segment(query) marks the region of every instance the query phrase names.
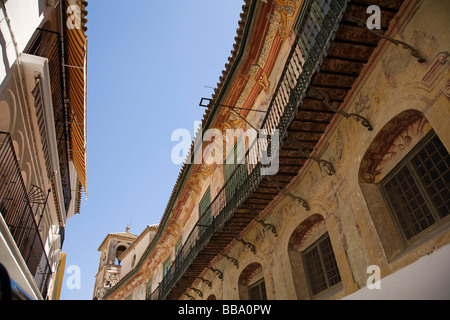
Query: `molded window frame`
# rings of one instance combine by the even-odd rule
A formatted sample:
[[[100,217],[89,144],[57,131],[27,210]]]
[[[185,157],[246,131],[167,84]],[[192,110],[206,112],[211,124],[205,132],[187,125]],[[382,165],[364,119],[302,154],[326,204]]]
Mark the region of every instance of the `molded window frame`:
[[[267,300],[267,294],[266,290],[265,281],[264,277],[263,277],[248,287],[249,299],[250,300]],[[252,291],[257,288],[258,288],[259,294],[259,299],[257,299],[251,295]]]
[[[334,249],[328,232],[326,232],[312,243],[304,250],[301,252],[302,256],[302,260],[305,274],[308,286],[312,298],[317,298],[325,294],[329,293],[342,286],[342,279],[336,257],[334,253]],[[322,269],[322,274],[325,279],[326,288],[318,292],[314,293],[311,282],[310,276],[308,272],[307,261],[306,255],[315,249],[318,251],[319,257]],[[329,284],[330,280],[328,277],[326,268],[325,264],[323,260],[323,253],[321,250],[320,246],[327,238],[330,242],[334,260],[340,280],[334,284]]]
[[[441,144],[443,144],[438,135],[431,129],[425,136],[388,174],[378,183],[378,187],[385,203],[392,218],[405,248],[406,248],[426,237],[430,233],[450,222],[450,214],[442,218],[436,210],[430,197],[416,171],[415,165],[412,162],[413,158],[419,154],[433,139],[437,138]],[[398,173],[406,167],[414,180],[414,182],[418,189],[420,194],[424,199],[426,205],[435,221],[435,222],[423,230],[417,233],[408,239],[399,221],[398,215],[396,213],[385,187],[387,183],[388,183],[399,174]]]

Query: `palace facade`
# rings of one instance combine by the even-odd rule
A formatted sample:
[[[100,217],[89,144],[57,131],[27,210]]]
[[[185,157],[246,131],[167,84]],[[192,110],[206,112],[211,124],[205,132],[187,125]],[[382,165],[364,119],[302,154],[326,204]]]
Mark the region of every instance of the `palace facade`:
[[[265,1],[245,0],[231,55],[212,97],[202,99],[201,104],[207,107],[203,120],[154,236],[134,262],[107,291],[96,297],[109,300],[132,299],[194,299],[199,300],[246,299],[368,299],[449,298],[450,224],[450,156],[450,125],[449,28],[450,6],[448,2],[436,0],[387,1],[383,0],[269,0]]]

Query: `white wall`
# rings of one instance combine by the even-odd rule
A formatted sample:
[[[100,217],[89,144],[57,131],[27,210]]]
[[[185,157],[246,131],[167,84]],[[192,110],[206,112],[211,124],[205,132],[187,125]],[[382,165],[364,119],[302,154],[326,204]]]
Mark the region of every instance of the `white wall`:
[[[6,12],[10,21],[11,34],[3,10],[0,10],[0,31],[3,37],[3,41],[0,37],[0,63],[0,83],[4,81],[7,71],[16,60],[17,57],[13,40],[12,35],[14,36],[17,46],[18,53],[22,53],[36,29],[40,25],[44,18],[52,9],[52,7],[46,7],[46,0],[8,0],[5,4]]]
[[[445,300],[450,299],[450,245],[447,245],[430,254],[421,258],[415,262],[390,275],[380,279],[381,289],[374,289],[370,290],[366,287],[342,299],[345,300],[425,300]]]
[[[127,250],[127,254],[123,258],[121,265],[122,266],[121,273],[121,277],[122,277],[129,273],[137,264],[147,248],[150,242],[151,238],[153,238],[156,232],[154,231],[149,231],[143,237],[133,244],[133,246]],[[132,266],[133,256],[136,255],[134,266]]]

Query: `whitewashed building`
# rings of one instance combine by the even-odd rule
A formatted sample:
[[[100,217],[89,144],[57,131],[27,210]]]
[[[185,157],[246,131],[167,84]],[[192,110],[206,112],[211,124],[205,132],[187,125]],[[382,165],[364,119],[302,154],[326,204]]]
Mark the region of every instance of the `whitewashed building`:
[[[11,288],[2,288],[2,299],[58,299],[64,272],[65,254],[61,253],[64,240],[64,230],[68,219],[79,213],[82,191],[86,192],[86,70],[87,63],[86,10],[87,2],[83,0],[9,0],[0,2],[0,213],[0,263],[3,277],[10,279]]]

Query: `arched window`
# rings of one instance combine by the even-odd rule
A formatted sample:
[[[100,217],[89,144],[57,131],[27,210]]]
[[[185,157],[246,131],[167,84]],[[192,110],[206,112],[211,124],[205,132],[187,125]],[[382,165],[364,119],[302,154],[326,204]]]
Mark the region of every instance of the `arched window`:
[[[447,150],[422,113],[414,110],[408,110],[398,115],[383,127],[369,147],[362,161],[359,173],[360,185],[364,195],[377,232],[387,258],[391,260],[413,243],[423,238],[438,228],[449,222],[450,204],[450,158]]]
[[[294,231],[290,238],[288,249],[288,253],[291,265],[291,268],[298,299],[320,298],[321,295],[327,292],[331,292],[340,285],[341,279],[331,242],[327,232],[324,219],[321,215],[316,214],[311,216],[301,223]]]
[[[247,266],[242,272],[239,278],[239,296],[241,300],[267,300],[265,284],[263,273],[263,270],[261,264],[255,262]]]
[[[380,183],[381,190],[388,207],[398,226],[404,239],[408,242],[418,236],[424,231],[435,224],[439,224],[450,212],[450,189],[449,185],[450,179],[450,157],[442,142],[432,130]]]
[[[116,249],[116,254],[115,256],[117,263],[114,263],[120,265],[121,261],[119,258],[120,258],[120,257],[127,248],[125,246],[121,245]]]

